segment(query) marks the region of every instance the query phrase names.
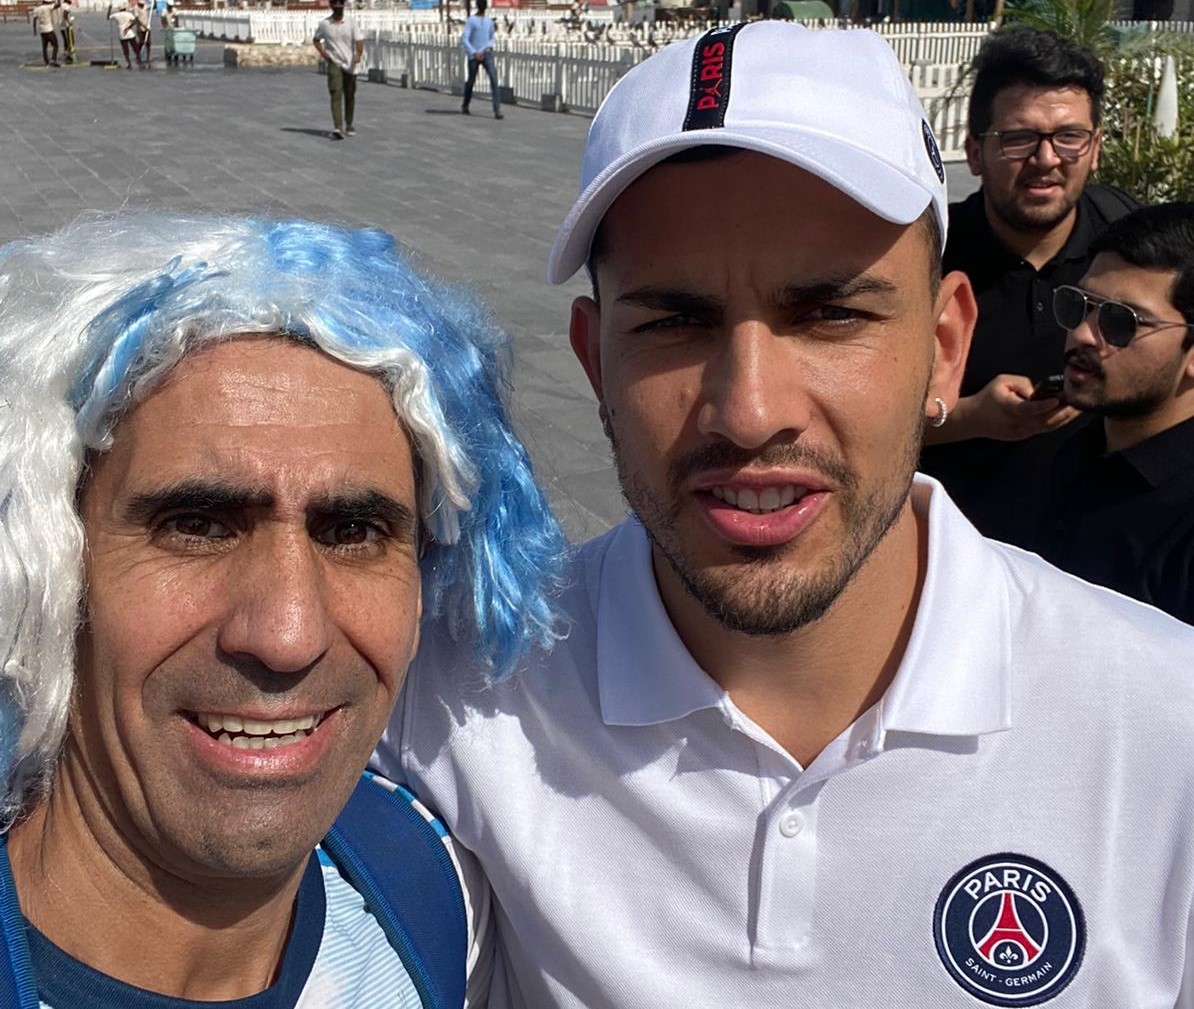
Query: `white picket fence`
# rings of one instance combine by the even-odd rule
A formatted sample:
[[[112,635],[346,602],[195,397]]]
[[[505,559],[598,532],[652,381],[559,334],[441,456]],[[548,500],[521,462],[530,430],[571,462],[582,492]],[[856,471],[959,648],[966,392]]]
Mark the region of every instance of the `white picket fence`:
[[[578,31],[556,16],[527,10],[498,10],[498,19],[507,18],[498,34],[495,49],[499,80],[519,103],[591,115],[619,77],[666,42],[705,30],[705,24],[636,26],[590,23]],[[987,24],[899,23],[874,27],[894,48],[925,108],[945,161],[963,161],[969,87],[965,80],[966,69],[991,27]],[[356,10],[355,16],[367,34],[366,67],[376,79],[423,88],[458,91],[463,85],[466,64],[459,43],[459,27],[438,23],[436,11]],[[182,25],[206,37],[236,41],[308,45],[323,11],[251,11],[183,12]],[[1194,32],[1192,21],[1154,24],[1119,22],[1120,27],[1154,27],[1169,31]],[[813,28],[841,28],[837,22],[809,23]],[[478,98],[485,99],[489,93],[477,91]],[[477,84],[488,84],[482,74]]]

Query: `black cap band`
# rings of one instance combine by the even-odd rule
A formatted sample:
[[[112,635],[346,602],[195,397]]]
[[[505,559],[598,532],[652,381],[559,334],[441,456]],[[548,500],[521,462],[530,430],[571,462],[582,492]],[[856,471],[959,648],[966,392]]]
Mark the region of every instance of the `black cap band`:
[[[746,24],[739,23],[731,26],[715,28],[701,37],[694,48],[688,108],[682,129],[686,131],[723,127],[730,94],[731,58],[736,35]]]

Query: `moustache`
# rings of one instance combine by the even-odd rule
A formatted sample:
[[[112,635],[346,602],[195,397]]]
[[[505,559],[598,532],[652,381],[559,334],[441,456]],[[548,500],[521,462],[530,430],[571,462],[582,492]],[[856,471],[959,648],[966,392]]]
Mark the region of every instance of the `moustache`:
[[[1073,363],[1078,367],[1093,374],[1097,377],[1103,377],[1103,369],[1100,361],[1094,353],[1084,348],[1075,348],[1066,352],[1064,359],[1066,365]]]
[[[715,469],[743,469],[753,465],[759,468],[803,468],[813,470],[844,490],[851,490],[857,486],[857,476],[841,456],[815,447],[794,444],[774,445],[756,451],[748,450],[727,442],[719,442],[700,446],[674,459],[669,467],[669,476],[672,486],[677,487],[694,474]]]

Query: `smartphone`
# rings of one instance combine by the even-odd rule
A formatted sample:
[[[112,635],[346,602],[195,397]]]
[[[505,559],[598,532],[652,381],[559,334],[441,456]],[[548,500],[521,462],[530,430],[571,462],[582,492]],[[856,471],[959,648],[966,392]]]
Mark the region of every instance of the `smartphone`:
[[[1036,383],[1030,399],[1035,401],[1053,398],[1060,398],[1064,388],[1064,374],[1049,375],[1048,377]]]

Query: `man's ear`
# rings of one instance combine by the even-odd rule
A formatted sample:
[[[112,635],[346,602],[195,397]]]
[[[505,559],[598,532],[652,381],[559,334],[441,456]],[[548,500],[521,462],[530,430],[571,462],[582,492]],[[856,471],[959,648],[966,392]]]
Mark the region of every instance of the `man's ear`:
[[[967,163],[971,174],[976,177],[980,177],[982,172],[981,141],[969,135],[965,138],[964,147]]]
[[[601,362],[600,333],[600,310],[596,302],[588,296],[579,296],[572,303],[569,331],[570,343],[577,358],[584,369],[598,401],[600,415],[604,419],[606,412],[604,401]]]
[[[968,277],[960,271],[955,271],[943,277],[935,306],[936,322],[934,329],[934,358],[929,389],[929,400],[939,396],[951,411],[956,404],[978,311],[974,294]]]

